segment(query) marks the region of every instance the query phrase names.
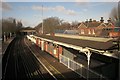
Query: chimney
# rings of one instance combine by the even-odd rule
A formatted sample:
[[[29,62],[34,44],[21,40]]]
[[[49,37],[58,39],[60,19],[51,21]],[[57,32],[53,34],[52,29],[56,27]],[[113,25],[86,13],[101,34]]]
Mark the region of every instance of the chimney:
[[[88,23],[88,19],[86,19],[85,23]]]
[[[96,22],[96,20],[93,20],[93,22]]]
[[[103,17],[101,17],[100,22],[103,23],[104,21]]]
[[[109,24],[110,22],[111,24],[111,18],[110,18],[107,20]]]
[[[92,19],[89,19],[89,22],[92,22]]]

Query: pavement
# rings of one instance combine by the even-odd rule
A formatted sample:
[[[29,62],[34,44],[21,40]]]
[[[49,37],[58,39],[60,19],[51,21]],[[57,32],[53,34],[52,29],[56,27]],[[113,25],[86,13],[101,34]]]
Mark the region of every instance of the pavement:
[[[2,42],[2,52],[4,55],[5,51],[10,43],[14,38],[9,38],[11,39],[6,40],[8,41]]]

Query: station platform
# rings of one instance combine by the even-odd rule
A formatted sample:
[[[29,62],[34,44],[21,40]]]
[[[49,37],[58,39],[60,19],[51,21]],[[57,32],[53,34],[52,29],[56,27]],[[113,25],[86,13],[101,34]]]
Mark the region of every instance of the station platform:
[[[40,58],[39,59],[43,64],[44,62],[44,64],[47,68],[47,69],[51,70],[49,71],[53,73],[53,75],[58,76],[56,77],[60,79],[57,80],[61,79],[59,80],[78,80],[82,79],[83,80],[87,80],[85,79],[80,75],[76,73],[61,63],[59,62],[60,61],[48,53],[44,51],[42,51],[40,47],[39,48],[36,44],[32,44],[29,40],[28,42],[31,44],[28,46],[32,45],[32,48],[30,48],[34,51],[35,51],[39,52],[34,54],[38,57],[36,58]]]

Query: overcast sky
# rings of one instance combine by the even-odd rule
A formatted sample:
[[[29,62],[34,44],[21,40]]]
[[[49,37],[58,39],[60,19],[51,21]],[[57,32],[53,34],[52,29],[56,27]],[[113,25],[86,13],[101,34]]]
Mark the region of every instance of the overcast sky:
[[[43,2],[35,2],[36,0],[33,2],[32,2],[33,0],[28,1],[30,2],[17,2],[19,0],[16,0],[16,2],[13,1],[15,0],[5,0],[6,2],[7,3],[2,3],[2,17],[4,18],[13,17],[19,20],[21,20],[24,26],[29,26],[33,27],[37,25],[42,21],[42,8],[43,10],[43,18],[54,17],[54,16],[59,17],[59,18],[64,20],[65,21],[71,22],[76,20],[77,21],[81,22],[91,18],[93,19],[100,20],[100,17],[104,17],[104,18],[106,22],[109,17],[110,11],[111,11],[113,7],[117,6],[118,2],[117,1],[119,0],[114,0],[115,2],[95,2],[92,0],[90,0],[94,2],[89,2],[88,0],[84,0],[88,2],[78,2],[80,1],[84,1],[82,0],[77,0],[73,2],[68,2],[68,0],[63,0],[67,2],[54,2],[55,0],[51,0],[52,2],[47,2],[40,0]],[[27,1],[29,0],[25,0],[23,1]],[[108,0],[111,1],[113,1],[112,0]],[[43,9],[42,7],[43,4]]]

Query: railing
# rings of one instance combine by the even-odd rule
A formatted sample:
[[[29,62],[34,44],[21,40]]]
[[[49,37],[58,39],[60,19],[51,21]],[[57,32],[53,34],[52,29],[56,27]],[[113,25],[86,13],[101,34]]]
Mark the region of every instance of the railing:
[[[83,77],[87,79],[87,78],[91,79],[96,78],[98,80],[102,80],[102,79],[106,80],[108,79],[99,74],[89,69],[89,70],[81,64],[69,59],[69,58],[62,55],[60,55],[59,60],[60,58],[60,63],[64,64],[66,66],[77,73],[78,74]]]

